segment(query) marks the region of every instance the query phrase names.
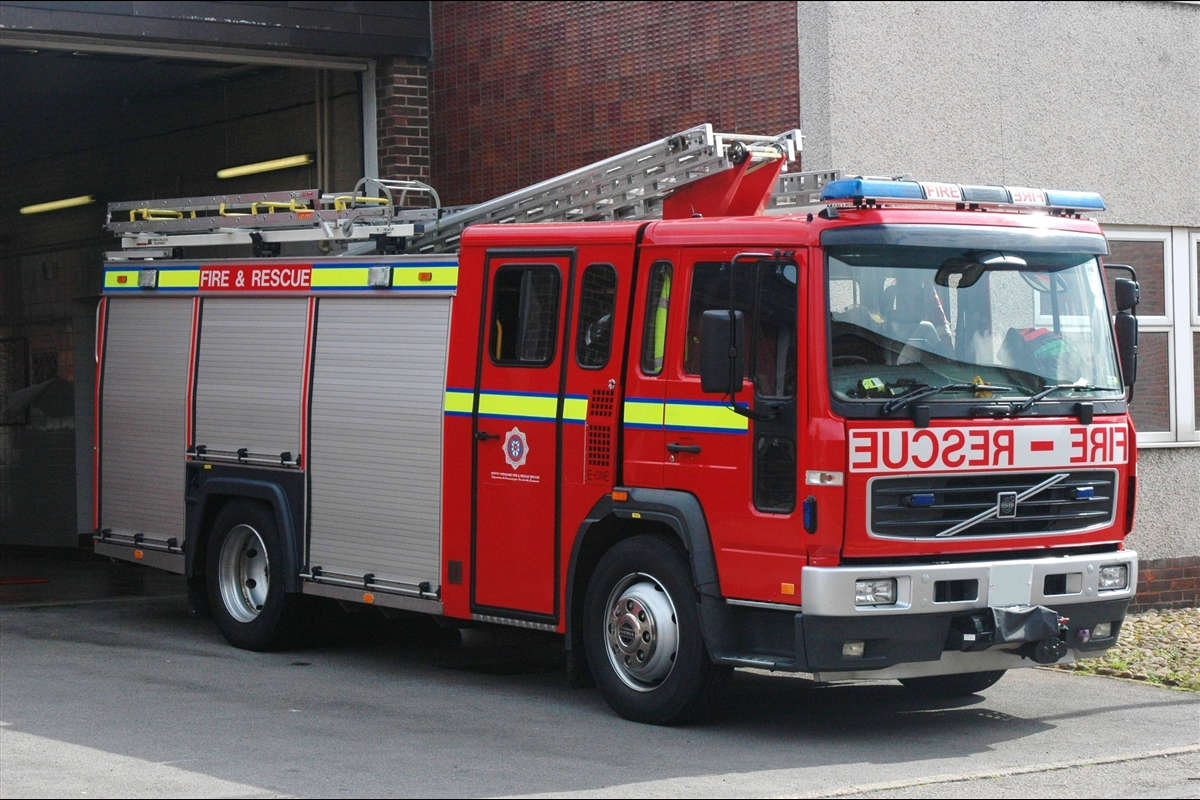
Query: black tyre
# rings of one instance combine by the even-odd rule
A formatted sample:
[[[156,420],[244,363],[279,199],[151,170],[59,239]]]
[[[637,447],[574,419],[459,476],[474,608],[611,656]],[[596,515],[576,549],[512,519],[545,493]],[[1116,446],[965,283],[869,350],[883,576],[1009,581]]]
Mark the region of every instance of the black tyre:
[[[957,698],[980,692],[996,683],[1005,674],[1004,670],[995,671],[900,679],[901,683],[911,691],[925,697],[942,698]]]
[[[602,557],[590,579],[585,597],[584,620],[585,649],[590,670],[607,703],[620,715],[630,720],[656,724],[669,724],[699,719],[707,714],[732,670],[711,663],[701,636],[696,593],[685,554],[670,542],[654,536],[638,536],[620,542]]]
[[[230,643],[238,647],[259,651],[277,649],[288,643],[294,631],[294,620],[299,598],[289,597],[284,590],[282,544],[272,509],[260,503],[238,500],[225,505],[215,520],[206,550],[206,579],[209,608],[221,632]]]

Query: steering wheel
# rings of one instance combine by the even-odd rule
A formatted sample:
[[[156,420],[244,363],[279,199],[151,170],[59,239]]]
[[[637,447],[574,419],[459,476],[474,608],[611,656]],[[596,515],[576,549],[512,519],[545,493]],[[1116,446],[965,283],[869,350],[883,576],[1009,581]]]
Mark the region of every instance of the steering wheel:
[[[846,363],[860,363],[864,365],[869,364],[868,360],[864,357],[856,355],[835,355],[832,359],[833,364],[838,366],[839,362]]]

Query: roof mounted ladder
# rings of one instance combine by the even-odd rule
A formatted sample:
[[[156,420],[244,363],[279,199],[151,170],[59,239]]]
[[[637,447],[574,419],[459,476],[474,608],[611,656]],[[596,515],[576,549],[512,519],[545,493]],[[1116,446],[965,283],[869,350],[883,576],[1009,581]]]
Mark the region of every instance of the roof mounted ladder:
[[[816,203],[822,186],[839,176],[830,171],[787,173],[785,167],[797,159],[803,141],[798,128],[772,136],[716,132],[705,123],[477,205],[454,208],[442,208],[436,190],[421,182],[364,178],[348,193],[321,193],[314,189],[109,203],[107,229],[122,238],[122,251],[107,254],[110,260],[171,257],[174,248],[250,244],[257,250],[291,242],[318,242],[324,249],[343,248],[360,251],[382,238],[413,253],[449,252],[457,249],[464,228],[479,223],[622,220],[677,216],[784,213]],[[403,208],[412,194],[423,196],[432,207]]]
[[[664,200],[674,192],[718,173],[735,168],[748,159],[752,165],[782,159],[784,164],[794,162],[801,149],[801,132],[796,129],[772,136],[714,132],[712,125],[705,123],[494,199],[439,218],[411,246],[418,252],[437,252],[456,248],[464,228],[479,223],[622,220],[661,217]]]

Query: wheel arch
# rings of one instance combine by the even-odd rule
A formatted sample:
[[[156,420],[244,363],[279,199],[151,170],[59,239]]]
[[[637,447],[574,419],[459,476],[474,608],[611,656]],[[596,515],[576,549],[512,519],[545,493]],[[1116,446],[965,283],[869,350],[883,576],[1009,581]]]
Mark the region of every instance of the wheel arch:
[[[614,501],[608,493],[597,502],[579,527],[571,550],[566,585],[565,647],[581,655],[583,602],[588,581],[596,565],[606,552],[619,542],[630,537],[647,534],[660,536],[680,546],[687,555],[693,581],[701,600],[702,609],[706,605],[705,598],[720,598],[719,579],[708,526],[699,500],[690,493],[674,490],[630,488],[626,501]],[[703,621],[705,614],[701,611],[702,628],[707,628]]]
[[[303,562],[303,541],[284,490],[279,484],[268,480],[228,477],[217,477],[205,481],[188,495],[187,531],[185,553],[185,574],[189,581],[202,577],[205,570],[205,555],[216,517],[227,503],[238,500],[247,500],[262,503],[272,510],[283,547],[284,588],[289,592],[299,592],[301,588],[300,567]]]

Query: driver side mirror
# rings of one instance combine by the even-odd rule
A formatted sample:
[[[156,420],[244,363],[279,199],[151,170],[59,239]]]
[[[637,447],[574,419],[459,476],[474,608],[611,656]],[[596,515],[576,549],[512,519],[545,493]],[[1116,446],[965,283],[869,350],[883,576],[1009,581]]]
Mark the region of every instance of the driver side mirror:
[[[1138,334],[1138,322],[1133,313],[1140,301],[1140,286],[1136,280],[1136,274],[1131,266],[1116,264],[1105,264],[1106,270],[1127,272],[1131,278],[1119,278],[1114,281],[1114,304],[1118,310],[1114,320],[1114,325],[1123,383],[1132,389],[1137,377]]]
[[[1138,337],[1138,323],[1137,318],[1127,311],[1121,311],[1116,316],[1114,324],[1123,382],[1127,387],[1132,387],[1136,381],[1137,371]]]
[[[703,392],[732,395],[741,389],[745,370],[745,354],[743,312],[729,309],[704,310],[701,322],[701,387]]]

